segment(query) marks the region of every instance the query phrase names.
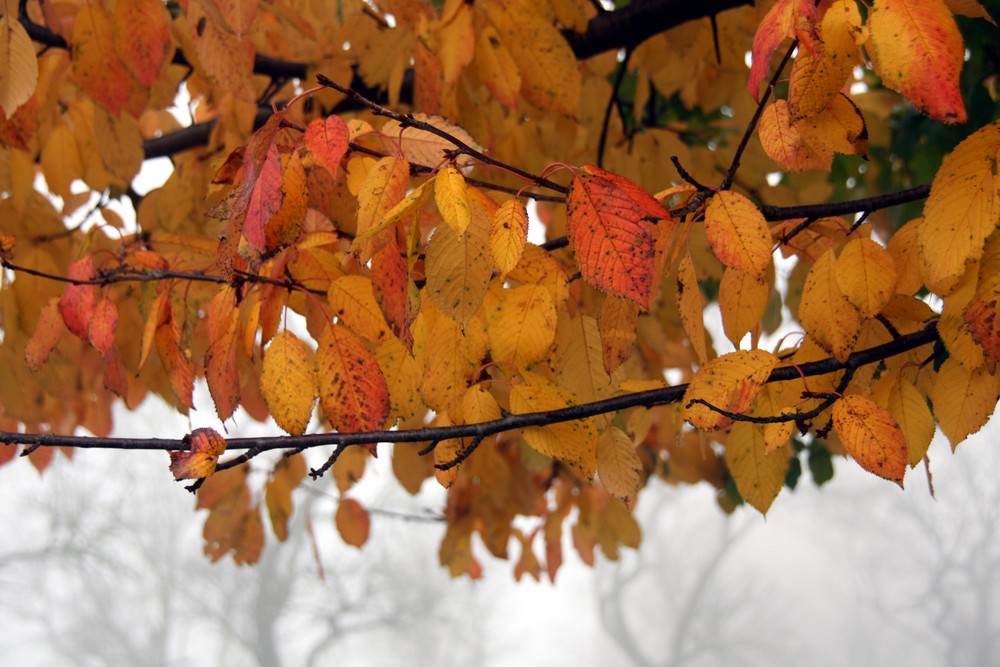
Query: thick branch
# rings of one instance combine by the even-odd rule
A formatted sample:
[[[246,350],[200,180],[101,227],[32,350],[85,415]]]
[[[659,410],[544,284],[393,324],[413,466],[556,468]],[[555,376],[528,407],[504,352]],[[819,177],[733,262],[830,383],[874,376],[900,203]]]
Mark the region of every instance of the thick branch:
[[[358,433],[322,433],[297,436],[283,436],[227,439],[227,449],[264,451],[297,448],[303,449],[334,445],[341,447],[379,442],[426,442],[468,437],[482,439],[499,433],[532,426],[540,426],[578,420],[635,407],[650,407],[677,402],[682,399],[688,385],[681,384],[659,389],[625,394],[606,399],[555,410],[520,414],[507,414],[499,419],[483,423],[405,430],[386,430]],[[795,366],[783,366],[772,371],[767,382],[793,381],[797,379],[853,369],[898,355],[938,340],[936,323],[932,322],[924,329],[883,344],[853,353],[844,363],[831,358]],[[122,438],[107,438],[31,433],[13,433],[0,431],[0,442],[8,444],[23,444],[33,446],[64,446],[100,449],[181,451],[188,449],[189,445],[182,440],[153,438],[144,439]]]
[[[801,218],[811,218],[815,219],[831,216],[837,216],[854,213],[870,212],[923,199],[928,196],[931,188],[930,184],[925,184],[916,187],[867,198],[824,204],[782,207],[764,205],[758,206],[768,221],[777,221]]]

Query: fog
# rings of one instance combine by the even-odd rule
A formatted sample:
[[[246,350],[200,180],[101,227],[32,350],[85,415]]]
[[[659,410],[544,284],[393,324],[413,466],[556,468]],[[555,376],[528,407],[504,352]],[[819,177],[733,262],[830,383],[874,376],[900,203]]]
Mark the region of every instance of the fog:
[[[726,517],[708,485],[674,488],[653,481],[636,507],[644,533],[643,547],[590,570],[570,550],[555,583],[512,580],[513,565],[479,553],[486,570],[482,581],[452,580],[437,562],[437,545],[444,528],[435,518],[444,494],[430,481],[416,499],[397,489],[383,455],[352,495],[375,509],[370,543],[360,551],[342,544],[332,524],[336,490],[330,480],[306,481],[300,492],[287,544],[269,538],[262,561],[253,568],[210,562],[201,554],[202,513],[193,512],[194,498],[169,476],[166,454],[78,451],[72,464],[62,459],[40,477],[25,459],[0,467],[0,665],[374,665],[723,665],[987,665],[1000,649],[1000,541],[997,534],[1000,505],[1000,439],[992,423],[953,453],[939,436],[929,452],[936,498],[931,498],[924,468],[909,471],[905,491],[861,471],[852,461],[837,459],[835,479],[817,489],[805,473],[794,491],[785,488],[765,519],[747,506]],[[185,432],[188,420],[153,405],[137,416],[119,415],[122,434],[137,434],[154,422],[159,432]]]

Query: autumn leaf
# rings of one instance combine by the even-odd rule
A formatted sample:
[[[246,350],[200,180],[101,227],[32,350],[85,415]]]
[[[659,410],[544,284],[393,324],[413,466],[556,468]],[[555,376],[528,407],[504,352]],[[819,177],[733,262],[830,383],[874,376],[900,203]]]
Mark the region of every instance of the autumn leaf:
[[[873,317],[883,309],[895,292],[896,277],[897,273],[892,258],[884,248],[870,239],[856,238],[847,243],[836,262],[835,273],[840,290],[849,303],[855,306],[863,317]]]
[[[356,500],[349,498],[341,498],[335,514],[335,525],[344,542],[357,548],[361,548],[367,542],[370,531],[370,516],[367,510]]]
[[[790,74],[788,101],[792,118],[799,119],[817,114],[827,107],[845,85],[859,59],[859,53],[855,38],[861,29],[861,19],[856,3],[846,0],[837,0],[824,12],[819,31],[820,40],[814,41],[812,49],[804,48],[799,50]]]
[[[844,361],[853,350],[859,334],[861,325],[861,315],[857,308],[846,299],[839,287],[840,279],[837,272],[838,264],[831,249],[820,257],[809,272],[803,290],[798,313],[800,321],[810,335],[826,350],[830,352],[839,360]]]
[[[609,295],[603,302],[597,319],[602,345],[602,356],[605,370],[609,373],[613,372],[634,354],[637,335],[635,330],[638,317],[638,307],[627,300]]]
[[[923,278],[929,288],[940,294],[947,294],[965,271],[967,262],[980,259],[986,238],[994,231],[1000,218],[1000,176],[997,171],[1000,160],[1000,120],[981,128],[961,142],[952,153],[945,157],[931,187],[931,191],[924,208],[924,218],[917,230]]]
[[[788,104],[785,100],[778,100],[765,107],[758,126],[758,133],[761,144],[766,154],[773,160],[789,171],[794,172],[817,169],[824,170],[829,168],[832,162],[833,153],[831,149],[817,149],[809,143],[803,135],[801,127],[793,123]]]
[[[745,335],[757,326],[765,312],[770,296],[769,284],[765,279],[737,269],[729,268],[723,274],[719,288],[719,301],[724,331],[731,342],[737,347]]]
[[[791,454],[788,446],[769,453],[765,439],[763,426],[742,421],[734,423],[726,441],[725,460],[741,496],[752,506],[765,515],[784,484]]]
[[[283,457],[275,466],[270,478],[265,486],[264,498],[273,531],[280,542],[284,542],[288,536],[288,521],[293,511],[293,502],[292,493],[306,476],[306,465],[304,457],[300,454],[288,457]]]
[[[869,19],[872,46],[871,53],[875,70],[886,86],[902,93],[920,110],[932,118],[949,123],[961,123],[966,121],[966,113],[959,88],[959,80],[964,54],[962,37],[950,11],[943,0],[875,0]]]
[[[394,119],[390,119],[381,127],[381,133],[398,146],[398,150],[408,162],[433,169],[445,162],[453,159],[454,164],[459,167],[466,167],[473,159],[467,155],[460,155],[454,158],[450,157],[457,147],[454,142],[436,133],[420,128],[406,126]],[[482,148],[467,131],[453,122],[441,116],[421,113],[414,113],[412,119],[431,126],[455,138],[474,150],[478,150]]]
[[[151,87],[159,76],[173,49],[167,11],[164,5],[156,0],[133,0],[128,2],[115,3],[111,18],[113,29],[113,43],[115,51],[125,66],[140,84]]]
[[[316,163],[336,178],[340,172],[342,160],[346,154],[349,147],[349,131],[345,122],[340,116],[332,115],[325,118],[317,118],[310,122],[306,129],[304,136],[306,146]]]
[[[609,493],[626,503],[635,497],[643,481],[643,466],[636,452],[635,445],[625,432],[613,425],[602,432],[598,441],[597,454],[597,467],[599,478]]]
[[[183,438],[183,443],[190,448],[186,451],[176,451],[170,452],[170,469],[176,480],[203,478],[208,477],[214,473],[218,459],[226,450],[226,442],[224,438],[211,428],[200,428],[193,431]]]
[[[342,325],[332,324],[324,328],[319,340],[316,355],[317,376],[320,404],[326,416],[337,430],[347,432],[359,432],[381,429],[389,413],[390,405],[387,384],[375,358],[359,338]]]
[[[809,0],[778,0],[765,15],[757,29],[752,46],[752,61],[750,74],[747,86],[748,90],[755,101],[759,100],[759,88],[767,73],[772,56],[779,45],[787,38],[794,38],[807,30],[814,19],[815,4]]]
[[[696,273],[690,255],[684,255],[679,264],[677,274],[677,300],[681,321],[688,338],[700,364],[708,362],[708,349],[706,343],[706,332],[703,318],[704,304],[703,297],[698,285]]]
[[[317,390],[315,369],[310,352],[303,342],[288,330],[281,332],[271,340],[264,354],[261,373],[261,392],[276,423],[290,435],[299,435],[303,433],[311,418]]]
[[[511,55],[501,40],[498,31],[492,26],[486,26],[480,31],[476,42],[475,63],[480,78],[498,101],[510,108],[516,108],[520,99],[519,95],[522,84],[520,73]]]
[[[654,223],[649,213],[658,203],[646,194],[646,202],[635,197],[639,188],[625,179],[590,165],[574,177],[567,198],[567,227],[570,245],[573,249],[584,278],[597,289],[632,300],[644,309],[649,309],[653,297],[654,273],[656,267]],[[659,219],[670,219],[664,209]]]
[[[88,341],[88,332],[95,305],[95,286],[90,284],[77,284],[69,283],[59,301],[58,310],[67,328],[84,342]],[[69,266],[67,277],[74,281],[90,281],[94,275],[92,258],[88,256],[76,261]]]
[[[548,292],[543,286],[525,285],[506,291],[492,320],[489,332],[491,351],[495,359],[512,363],[518,367],[527,366],[542,359],[553,342],[556,325],[556,309]]]
[[[770,231],[763,215],[751,201],[738,193],[726,190],[717,192],[710,200],[705,212],[705,231],[709,242],[717,257],[726,265],[757,277],[762,277],[771,262],[772,243]]]
[[[434,180],[434,188],[435,202],[445,221],[458,234],[464,233],[472,221],[472,212],[468,197],[465,180],[461,173],[453,165],[449,165],[438,173]]]
[[[27,364],[32,371],[37,371],[46,361],[49,355],[59,342],[64,327],[58,308],[58,303],[57,299],[51,299],[41,310],[34,332],[28,342],[25,351],[25,359]]]
[[[358,208],[357,233],[360,238],[379,225],[383,219],[404,197],[409,173],[409,165],[406,160],[394,157],[387,157],[379,160],[365,176],[358,193]],[[361,249],[360,255],[366,259],[383,247],[385,243],[377,243],[373,239]]]
[[[983,348],[990,373],[995,373],[997,363],[1000,359],[1000,319],[998,315],[1000,300],[1000,276],[993,275],[979,286],[973,298],[964,310],[963,315],[973,339]]]
[[[890,372],[880,378],[873,387],[872,398],[875,402],[886,407],[901,429],[906,443],[909,466],[914,467],[924,459],[935,432],[935,425],[933,416],[925,398],[913,384],[902,377],[901,372]]]
[[[499,206],[492,217],[489,235],[490,251],[494,266],[500,273],[505,274],[511,271],[520,261],[526,243],[528,228],[528,215],[525,205],[516,199],[510,199]]]
[[[0,107],[8,118],[34,94],[38,78],[38,67],[34,48],[25,28],[18,22],[13,14],[9,12],[0,18]]]
[[[73,53],[72,63],[74,75],[82,89],[107,111],[118,115],[126,103],[131,93],[132,79],[115,50],[114,32],[111,18],[99,4],[85,3],[76,16],[72,41]]]
[[[684,418],[698,428],[708,431],[718,430],[726,427],[731,423],[731,419],[721,414],[717,410],[740,414],[744,413],[750,408],[778,360],[774,355],[762,350],[738,351],[718,357],[704,365],[694,376],[688,386],[683,398]]]
[[[849,454],[867,471],[896,483],[902,486],[908,460],[905,438],[896,421],[888,411],[864,396],[853,394],[845,396],[834,404],[832,412],[833,426]]]
[[[109,299],[102,299],[94,308],[88,327],[87,336],[91,345],[100,352],[103,357],[107,357],[111,348],[114,344],[119,316],[117,305]]]
[[[953,450],[971,434],[978,432],[993,413],[997,404],[998,392],[996,379],[981,368],[969,369],[954,359],[948,359],[941,366],[929,397],[934,415],[941,429],[951,444]]]

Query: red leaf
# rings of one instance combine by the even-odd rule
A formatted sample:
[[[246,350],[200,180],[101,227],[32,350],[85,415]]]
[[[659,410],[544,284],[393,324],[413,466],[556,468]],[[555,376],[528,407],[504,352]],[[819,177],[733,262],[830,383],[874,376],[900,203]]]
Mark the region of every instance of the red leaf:
[[[324,413],[337,430],[347,432],[360,432],[381,429],[390,411],[388,386],[374,356],[357,336],[344,326],[333,324],[325,328],[318,341],[317,358],[318,383],[321,405]]]
[[[193,431],[183,438],[183,442],[191,447],[189,451],[178,451],[170,452],[170,469],[176,480],[202,478],[210,476],[215,470],[218,457],[226,451],[226,443],[223,437],[212,428],[201,428]]]
[[[332,115],[325,119],[319,118],[313,120],[307,127],[305,133],[305,139],[306,147],[313,156],[315,162],[335,177],[339,174],[341,161],[349,148],[349,130],[345,122],[340,116]]]
[[[205,355],[205,375],[219,418],[225,420],[232,416],[238,405],[240,397],[240,380],[237,368],[237,350],[240,343],[238,333],[240,319],[236,304],[235,290],[230,286],[226,286],[213,298],[208,307],[207,316],[210,343]]]
[[[759,100],[759,86],[767,74],[774,52],[784,39],[804,35],[803,27],[808,27],[810,33],[815,19],[815,3],[811,0],[778,0],[762,19],[754,38],[752,46],[752,62],[750,75],[748,81],[748,90],[755,100]]]
[[[277,148],[272,144],[268,149],[263,163],[250,196],[243,228],[243,236],[255,250],[261,251],[265,250],[265,227],[269,220],[279,211],[283,199],[282,184],[282,170]]]
[[[194,369],[192,364],[180,347],[180,330],[178,325],[171,315],[156,331],[154,338],[159,356],[170,381],[174,393],[186,407],[193,408],[192,395],[194,376]]]
[[[385,248],[372,257],[372,277],[376,299],[383,314],[395,334],[406,346],[408,350],[412,350],[413,338],[409,328],[417,314],[419,302],[414,285],[410,279],[408,267],[396,240],[392,238]]]
[[[117,305],[109,299],[104,299],[97,304],[92,315],[88,328],[88,337],[91,344],[100,352],[103,357],[107,356],[114,343],[116,329],[119,317]]]
[[[94,311],[95,299],[95,286],[87,284],[83,285],[68,284],[66,289],[58,304],[59,312],[68,329],[82,340],[87,343],[89,324]],[[92,279],[94,274],[92,260],[89,256],[72,263],[69,267],[67,277],[72,280],[85,281]]]
[[[626,179],[593,167],[586,167],[584,172],[573,178],[567,200],[567,226],[570,246],[574,249],[583,277],[592,285],[602,291],[627,298],[647,310],[652,300],[656,259],[654,224],[648,219],[655,216],[669,217],[665,211],[637,186]]]

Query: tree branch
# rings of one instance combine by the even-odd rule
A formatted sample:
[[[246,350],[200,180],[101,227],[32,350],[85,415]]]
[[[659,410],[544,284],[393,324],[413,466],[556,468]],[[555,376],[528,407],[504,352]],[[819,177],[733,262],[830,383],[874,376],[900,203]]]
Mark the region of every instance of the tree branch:
[[[321,433],[298,436],[227,438],[227,450],[253,450],[257,452],[294,448],[309,448],[334,445],[340,448],[355,445],[383,442],[393,443],[438,441],[469,437],[480,440],[499,433],[532,426],[541,426],[578,420],[635,407],[650,407],[677,402],[683,398],[689,385],[681,384],[664,388],[624,394],[601,400],[554,410],[505,415],[493,421],[471,424],[403,430],[385,430],[356,433]],[[883,360],[932,343],[939,340],[935,321],[923,329],[883,344],[853,353],[843,362],[830,358],[794,366],[785,366],[773,369],[766,383],[789,381],[853,369]],[[95,449],[182,451],[189,449],[189,444],[179,439],[145,438],[111,438],[63,435],[47,433],[17,433],[0,431],[0,443],[11,445],[21,444],[38,447],[64,446]]]
[[[870,212],[923,199],[930,194],[931,184],[924,184],[916,187],[867,198],[824,204],[782,207],[760,205],[759,208],[768,221],[779,221],[800,218],[818,218],[864,212]]]

